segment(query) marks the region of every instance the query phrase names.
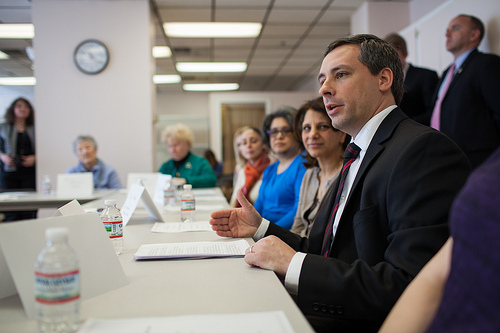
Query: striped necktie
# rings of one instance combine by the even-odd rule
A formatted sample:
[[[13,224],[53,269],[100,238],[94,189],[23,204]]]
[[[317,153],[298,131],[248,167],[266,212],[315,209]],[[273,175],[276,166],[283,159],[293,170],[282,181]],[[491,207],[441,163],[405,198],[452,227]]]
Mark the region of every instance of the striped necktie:
[[[333,240],[332,231],[333,233],[333,227],[335,216],[339,206],[340,198],[342,194],[346,178],[350,167],[353,162],[358,156],[361,149],[356,144],[352,142],[348,146],[345,152],[342,169],[341,176],[330,219],[326,228],[323,242],[322,253],[323,256],[328,257],[329,253]]]

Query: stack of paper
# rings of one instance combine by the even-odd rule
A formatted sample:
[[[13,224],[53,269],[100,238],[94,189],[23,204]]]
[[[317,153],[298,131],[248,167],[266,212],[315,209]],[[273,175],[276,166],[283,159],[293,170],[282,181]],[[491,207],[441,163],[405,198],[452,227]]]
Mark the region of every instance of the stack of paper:
[[[226,257],[242,257],[245,255],[245,251],[249,246],[248,242],[243,239],[235,241],[207,242],[168,243],[150,244],[143,244],[135,254],[135,260],[148,259],[184,258],[203,258]]]

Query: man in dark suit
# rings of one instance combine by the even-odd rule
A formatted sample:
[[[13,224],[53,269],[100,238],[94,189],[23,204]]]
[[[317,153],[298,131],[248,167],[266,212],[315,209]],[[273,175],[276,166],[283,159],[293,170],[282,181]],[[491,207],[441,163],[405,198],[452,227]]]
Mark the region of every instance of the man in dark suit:
[[[450,137],[466,154],[473,168],[482,163],[500,144],[500,56],[482,53],[476,50],[484,35],[484,25],[478,18],[466,15],[459,15],[450,22],[446,32],[446,49],[454,55],[454,69],[448,89],[444,89],[446,78],[450,68],[444,72],[434,96],[435,105],[431,120],[431,126],[441,131]]]
[[[429,125],[433,105],[433,96],[438,80],[438,76],[435,71],[428,69],[414,66],[406,61],[408,55],[406,41],[399,35],[395,33],[391,33],[383,39],[395,47],[403,66],[404,78],[404,94],[399,106],[410,118],[425,125]]]
[[[464,153],[445,135],[410,119],[396,106],[403,94],[403,78],[402,65],[394,48],[374,35],[356,35],[335,40],[327,49],[319,75],[320,91],[333,126],[353,136],[351,146],[356,145],[362,150],[350,165],[345,183],[339,184],[324,201],[315,220],[309,239],[303,238],[261,218],[239,191],[238,198],[243,208],[213,212],[210,222],[217,235],[231,237],[253,237],[257,242],[248,249],[244,259],[249,264],[274,271],[284,282],[286,289],[296,297],[296,302],[317,331],[342,332],[375,332],[393,305],[409,282],[444,243],[448,236],[447,218],[450,205],[454,197],[464,183],[470,169]],[[334,203],[337,193],[341,194],[339,204]]]

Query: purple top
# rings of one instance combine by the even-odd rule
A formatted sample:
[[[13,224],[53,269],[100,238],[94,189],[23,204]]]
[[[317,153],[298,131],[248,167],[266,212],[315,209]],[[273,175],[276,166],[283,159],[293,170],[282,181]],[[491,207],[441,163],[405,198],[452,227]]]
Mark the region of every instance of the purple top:
[[[500,273],[500,149],[497,149],[484,164],[477,168],[470,176],[466,184],[453,203],[450,216],[450,230],[454,240],[450,275],[445,287],[442,301],[436,317],[427,332],[500,332],[500,285],[499,281]]]

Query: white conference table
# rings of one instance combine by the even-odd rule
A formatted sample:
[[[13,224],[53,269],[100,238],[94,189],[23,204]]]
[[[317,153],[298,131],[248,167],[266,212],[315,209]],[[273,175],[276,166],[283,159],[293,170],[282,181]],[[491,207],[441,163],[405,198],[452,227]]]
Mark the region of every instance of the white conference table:
[[[228,258],[185,260],[160,260],[136,261],[133,256],[141,244],[169,242],[214,241],[231,241],[235,239],[221,238],[211,231],[176,233],[152,233],[151,229],[156,219],[149,216],[144,208],[138,207],[124,231],[124,249],[119,259],[129,283],[125,286],[81,302],[81,318],[108,318],[112,319],[127,318],[160,317],[203,314],[221,314],[278,311],[283,311],[296,332],[313,332],[313,330],[274,272],[249,266],[242,258]],[[23,311],[19,297],[15,295],[0,301],[0,332],[36,332],[36,324],[34,320],[28,320]],[[227,207],[227,202],[218,188],[220,194],[209,199],[197,194],[197,206],[206,206],[211,203]],[[180,222],[180,213],[164,210],[162,215],[166,222]],[[208,220],[211,211],[196,210],[196,221]],[[117,192],[109,197],[117,199],[117,206],[121,207],[127,194]],[[103,205],[102,200],[96,200],[82,206],[86,208],[99,208]],[[254,241],[250,238],[246,240],[252,245]]]
[[[0,212],[13,211],[21,211],[34,210],[48,208],[58,208],[75,199],[76,199],[82,204],[84,204],[94,200],[100,199],[119,191],[117,190],[104,189],[100,190],[96,190],[89,196],[70,197],[66,196],[58,196],[57,193],[50,195],[45,195],[40,192],[4,192],[0,193]]]

